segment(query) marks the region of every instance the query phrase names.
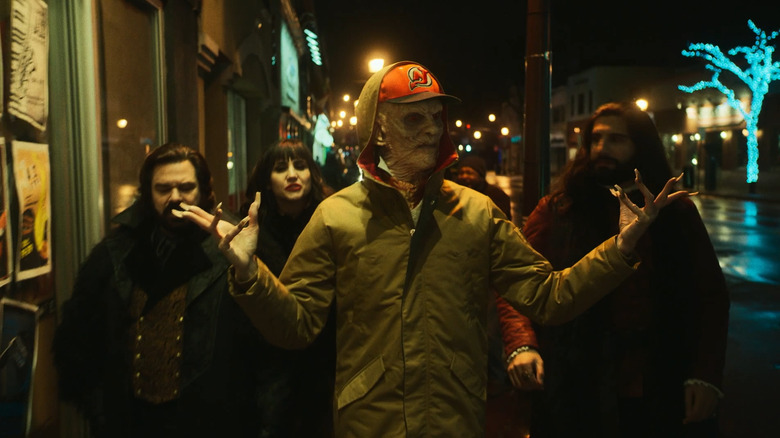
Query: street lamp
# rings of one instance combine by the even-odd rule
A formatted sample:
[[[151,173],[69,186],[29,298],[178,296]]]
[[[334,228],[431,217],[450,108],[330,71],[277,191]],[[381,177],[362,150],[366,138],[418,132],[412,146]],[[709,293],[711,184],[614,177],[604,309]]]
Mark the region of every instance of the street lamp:
[[[370,60],[369,59],[368,64],[369,72],[373,74],[382,69],[384,65],[384,59],[380,58],[375,58]]]

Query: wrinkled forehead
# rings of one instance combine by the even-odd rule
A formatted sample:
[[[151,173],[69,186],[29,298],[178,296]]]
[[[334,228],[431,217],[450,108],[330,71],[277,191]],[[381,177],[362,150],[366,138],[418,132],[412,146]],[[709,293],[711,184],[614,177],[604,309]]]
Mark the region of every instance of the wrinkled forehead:
[[[400,103],[384,102],[379,104],[378,111],[379,119],[390,120],[399,120],[411,114],[419,114],[429,116],[441,112],[443,108],[443,104],[440,100],[435,98],[411,103]]]

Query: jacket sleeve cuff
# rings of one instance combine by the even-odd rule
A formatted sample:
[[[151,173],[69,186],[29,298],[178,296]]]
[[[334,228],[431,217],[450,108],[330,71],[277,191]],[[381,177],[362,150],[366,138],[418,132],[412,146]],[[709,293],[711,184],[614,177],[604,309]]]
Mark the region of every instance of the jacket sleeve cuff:
[[[720,389],[714,385],[702,380],[692,378],[688,379],[684,382],[684,385],[700,385],[708,387],[713,390],[718,394],[719,399],[722,399],[724,397],[724,393]]]
[[[228,269],[228,276],[229,290],[231,295],[245,295],[259,280],[264,267],[264,266],[257,256],[253,256],[253,259],[257,265],[257,276],[245,282],[240,282],[236,279],[234,266],[232,264]]]

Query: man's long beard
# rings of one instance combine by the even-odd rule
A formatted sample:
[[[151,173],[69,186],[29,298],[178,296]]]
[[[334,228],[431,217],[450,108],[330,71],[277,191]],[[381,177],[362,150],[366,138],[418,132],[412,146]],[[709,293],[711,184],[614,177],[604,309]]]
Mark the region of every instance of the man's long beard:
[[[634,171],[636,164],[633,160],[628,163],[621,163],[613,158],[604,156],[600,156],[590,162],[588,166],[589,171],[595,182],[602,185],[611,186],[633,180],[635,176]],[[612,163],[611,167],[608,163]]]

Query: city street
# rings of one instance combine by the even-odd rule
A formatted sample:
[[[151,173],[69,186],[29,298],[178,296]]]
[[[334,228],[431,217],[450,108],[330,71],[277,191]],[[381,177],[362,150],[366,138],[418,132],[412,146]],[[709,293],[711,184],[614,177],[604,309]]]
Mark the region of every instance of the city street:
[[[777,412],[780,404],[780,271],[780,203],[704,196],[694,198],[707,228],[730,286],[731,301],[728,345],[724,388],[725,396],[721,409],[721,428],[724,438],[763,438],[776,437],[780,428],[780,417]]]
[[[705,194],[693,198],[706,226],[729,285],[731,302],[726,367],[723,389],[725,394],[720,410],[721,438],[775,438],[780,430],[780,353],[780,203],[775,200],[748,199],[729,193],[727,197]],[[493,176],[489,174],[487,179],[511,194],[515,223],[521,223],[522,177]]]

